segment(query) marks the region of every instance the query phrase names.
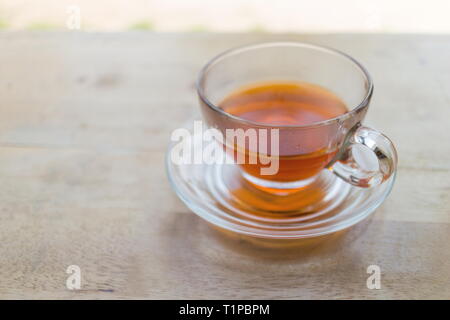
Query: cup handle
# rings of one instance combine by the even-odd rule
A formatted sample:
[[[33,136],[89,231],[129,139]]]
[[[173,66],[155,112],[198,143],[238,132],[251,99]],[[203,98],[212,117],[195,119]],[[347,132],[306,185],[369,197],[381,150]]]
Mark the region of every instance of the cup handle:
[[[397,163],[397,152],[391,140],[381,133],[376,130],[358,124],[348,134],[346,140],[338,153],[333,160],[328,168],[335,174],[346,182],[359,187],[368,188],[378,185],[387,180],[396,171]],[[369,149],[374,154],[378,161],[378,170],[363,168],[360,157],[356,158],[355,145],[363,146]]]

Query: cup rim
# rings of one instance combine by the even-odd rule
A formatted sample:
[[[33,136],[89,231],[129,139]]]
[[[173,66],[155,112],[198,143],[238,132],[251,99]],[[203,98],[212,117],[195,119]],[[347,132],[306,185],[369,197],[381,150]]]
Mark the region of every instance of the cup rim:
[[[351,117],[362,109],[367,106],[373,93],[373,81],[367,69],[358,61],[351,56],[339,50],[325,46],[313,44],[305,42],[295,41],[272,41],[268,42],[261,42],[239,46],[226,50],[212,58],[200,71],[199,75],[196,82],[196,88],[199,98],[211,109],[229,118],[255,127],[274,128],[308,128],[327,125],[347,119]],[[233,115],[225,111],[210,101],[207,97],[202,86],[205,80],[205,77],[209,69],[222,60],[230,55],[249,50],[271,47],[275,46],[284,46],[301,47],[320,51],[340,56],[348,60],[356,66],[363,74],[367,83],[366,93],[360,103],[345,113],[336,117],[304,125],[272,125],[246,119]]]

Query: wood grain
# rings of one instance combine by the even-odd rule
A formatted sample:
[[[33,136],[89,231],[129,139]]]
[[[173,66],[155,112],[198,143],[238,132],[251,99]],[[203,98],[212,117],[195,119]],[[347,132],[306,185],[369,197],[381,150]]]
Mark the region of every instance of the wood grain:
[[[116,34],[64,33],[24,33],[0,33],[0,211],[0,299],[29,298],[33,299],[200,298],[335,299],[450,298],[450,63],[450,36],[378,35],[157,34],[141,32]],[[213,231],[182,204],[171,190],[165,176],[163,158],[171,131],[198,110],[193,82],[201,66],[212,56],[229,47],[264,40],[301,40],[338,48],[361,60],[371,72],[375,83],[375,95],[366,123],[386,133],[397,145],[400,159],[397,182],[391,195],[372,218],[343,235],[303,249],[277,250],[258,247],[241,238],[230,238]],[[79,265],[82,271],[82,291],[66,290],[66,267],[72,264]],[[368,290],[366,268],[372,264],[380,265],[382,273],[382,289]]]

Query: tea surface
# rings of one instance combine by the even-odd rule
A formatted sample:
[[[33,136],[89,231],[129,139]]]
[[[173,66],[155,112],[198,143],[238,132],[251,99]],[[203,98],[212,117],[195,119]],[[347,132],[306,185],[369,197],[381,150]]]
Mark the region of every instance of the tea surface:
[[[306,125],[336,117],[345,113],[348,111],[346,106],[337,95],[319,86],[307,83],[283,82],[267,83],[251,86],[237,91],[228,96],[220,105],[223,110],[235,116],[263,124],[274,125]]]

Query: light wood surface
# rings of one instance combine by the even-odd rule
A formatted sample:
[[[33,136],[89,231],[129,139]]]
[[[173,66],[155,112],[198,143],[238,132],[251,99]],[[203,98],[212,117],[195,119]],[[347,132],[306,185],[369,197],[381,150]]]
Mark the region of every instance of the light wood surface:
[[[156,34],[143,32],[116,34],[60,33],[27,33],[0,33],[0,246],[0,298],[60,299],[115,298],[222,298],[301,299],[450,298],[450,36],[380,35],[276,35]],[[398,149],[399,167],[396,185],[391,195],[371,219],[352,229],[340,238],[328,240],[320,245],[288,251],[257,248],[245,241],[225,238],[211,229],[176,198],[166,179],[163,158],[171,131],[198,110],[194,82],[200,67],[216,54],[230,47],[263,40],[301,40],[342,49],[364,63],[375,79],[375,95],[365,123],[391,136]],[[66,290],[66,267],[74,264],[81,267],[82,287],[80,291]],[[373,263],[381,267],[381,290],[368,290],[366,268]]]

